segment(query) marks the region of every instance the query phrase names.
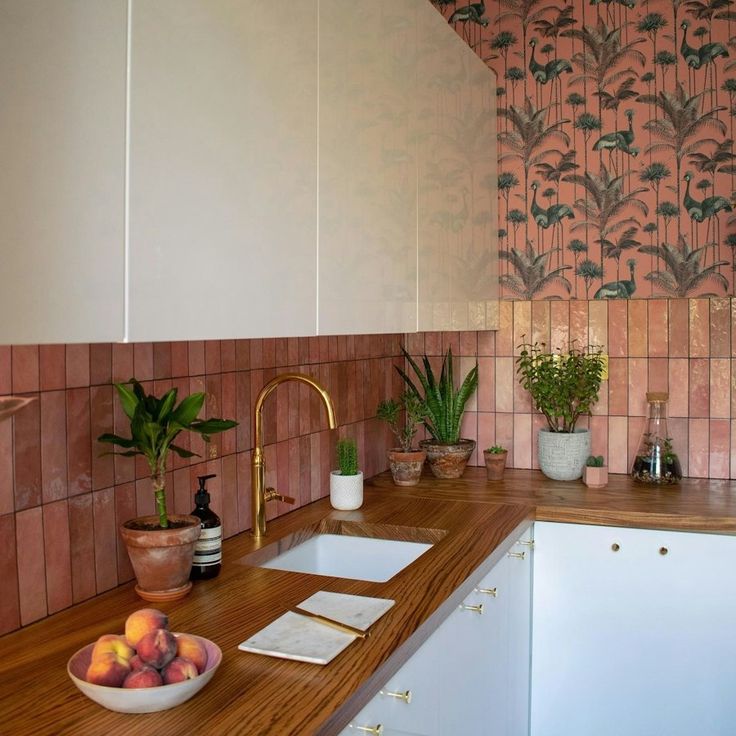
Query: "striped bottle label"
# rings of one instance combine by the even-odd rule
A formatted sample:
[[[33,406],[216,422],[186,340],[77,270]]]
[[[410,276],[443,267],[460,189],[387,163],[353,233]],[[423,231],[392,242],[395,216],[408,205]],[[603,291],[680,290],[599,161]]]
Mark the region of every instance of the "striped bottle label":
[[[199,539],[196,544],[194,553],[193,564],[202,567],[208,567],[220,563],[222,558],[222,526],[217,526],[210,528],[202,528]]]

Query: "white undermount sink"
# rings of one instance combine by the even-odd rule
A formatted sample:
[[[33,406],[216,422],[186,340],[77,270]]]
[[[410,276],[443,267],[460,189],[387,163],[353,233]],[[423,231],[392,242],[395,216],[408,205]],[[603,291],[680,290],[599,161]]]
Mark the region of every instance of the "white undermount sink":
[[[343,535],[339,534],[319,533],[294,547],[259,565],[261,567],[335,577],[378,582],[385,582],[414,561],[434,545],[428,543]]]

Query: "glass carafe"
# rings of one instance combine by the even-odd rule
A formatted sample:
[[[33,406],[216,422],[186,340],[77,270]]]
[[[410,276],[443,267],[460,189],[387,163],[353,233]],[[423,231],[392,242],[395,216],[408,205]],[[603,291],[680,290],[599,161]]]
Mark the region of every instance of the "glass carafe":
[[[647,392],[648,416],[647,423],[641,438],[631,472],[632,477],[639,482],[653,484],[675,484],[682,478],[682,473],[679,459],[672,446],[672,440],[667,431],[667,425],[666,408],[669,394],[665,392]]]

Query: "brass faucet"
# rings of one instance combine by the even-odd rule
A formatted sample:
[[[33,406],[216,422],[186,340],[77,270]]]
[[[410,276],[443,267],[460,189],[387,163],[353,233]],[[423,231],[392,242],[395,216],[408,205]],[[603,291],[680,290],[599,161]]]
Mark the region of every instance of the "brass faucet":
[[[254,446],[252,454],[251,470],[252,478],[252,535],[257,538],[265,536],[266,532],[266,502],[273,500],[279,500],[293,504],[295,499],[278,493],[273,487],[265,488],[265,465],[263,449],[263,431],[262,412],[265,399],[282,383],[292,380],[302,382],[315,389],[320,396],[326,408],[329,428],[336,429],[335,410],[327,390],[323,387],[311,376],[295,373],[285,373],[276,376],[261,389],[254,406]]]

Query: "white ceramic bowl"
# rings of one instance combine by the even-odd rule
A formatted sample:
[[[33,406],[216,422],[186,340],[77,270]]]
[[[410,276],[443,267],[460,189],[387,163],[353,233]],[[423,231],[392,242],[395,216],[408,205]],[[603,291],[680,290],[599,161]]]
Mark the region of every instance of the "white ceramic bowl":
[[[67,669],[70,677],[79,690],[92,700],[110,710],[125,713],[147,713],[170,709],[188,700],[209,682],[222,660],[222,653],[219,647],[211,641],[202,637],[190,635],[201,642],[206,648],[208,657],[205,671],[196,678],[173,684],[149,688],[117,688],[93,684],[84,680],[91,658],[91,653],[95,643],[89,644],[75,653],[68,662]]]

